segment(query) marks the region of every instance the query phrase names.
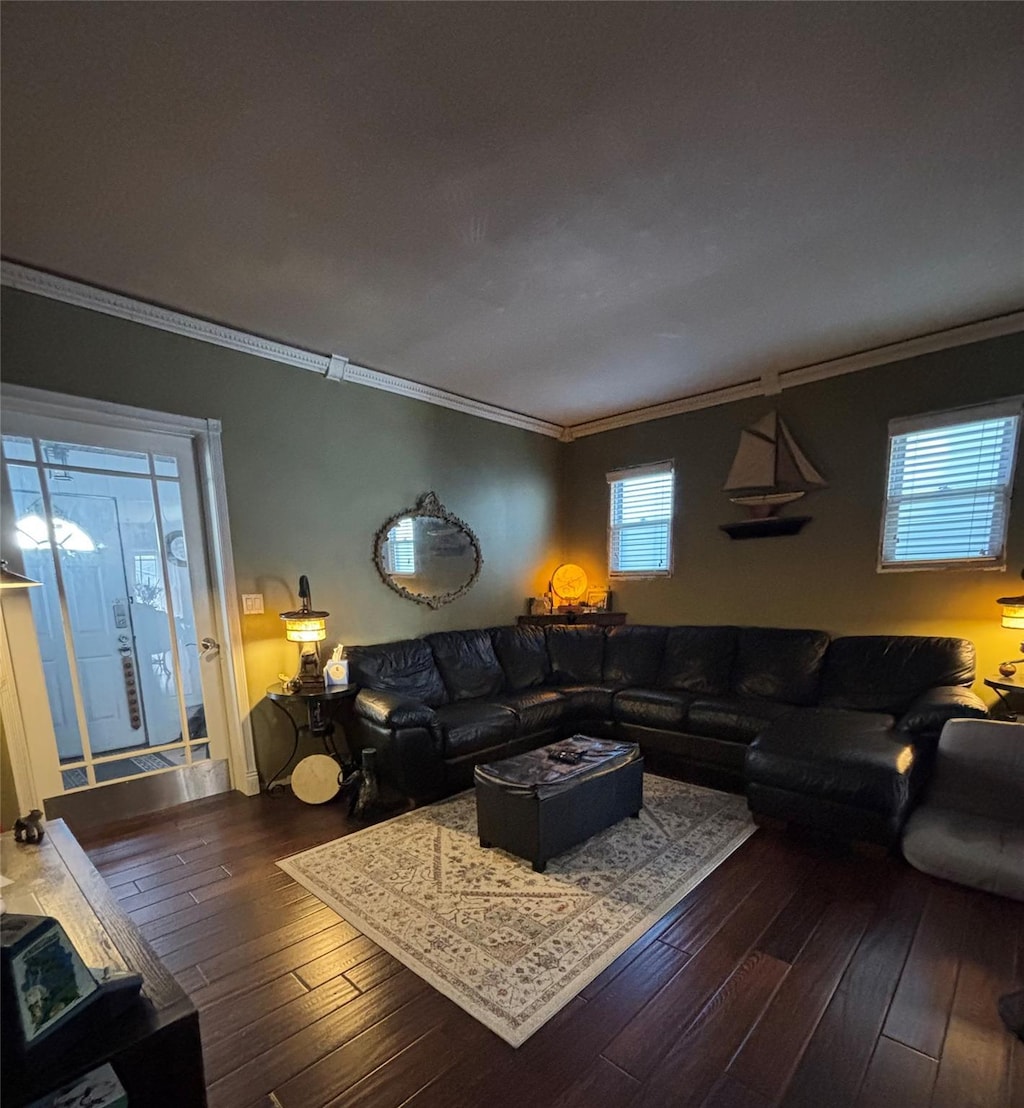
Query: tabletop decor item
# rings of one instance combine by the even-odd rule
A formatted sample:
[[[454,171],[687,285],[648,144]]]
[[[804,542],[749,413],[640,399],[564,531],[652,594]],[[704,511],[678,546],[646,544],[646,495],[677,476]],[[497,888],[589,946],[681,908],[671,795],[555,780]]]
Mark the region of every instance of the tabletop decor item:
[[[578,565],[571,563],[562,563],[553,571],[550,581],[549,588],[552,594],[564,603],[559,605],[559,609],[570,608],[579,604],[582,598],[586,594],[588,583],[586,572]]]

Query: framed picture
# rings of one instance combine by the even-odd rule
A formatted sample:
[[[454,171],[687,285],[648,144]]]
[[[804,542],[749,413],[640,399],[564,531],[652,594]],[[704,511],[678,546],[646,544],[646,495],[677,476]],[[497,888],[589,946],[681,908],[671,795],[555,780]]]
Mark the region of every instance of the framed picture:
[[[586,606],[591,609],[597,611],[605,611],[610,609],[610,591],[606,588],[590,588],[587,593],[586,598]]]

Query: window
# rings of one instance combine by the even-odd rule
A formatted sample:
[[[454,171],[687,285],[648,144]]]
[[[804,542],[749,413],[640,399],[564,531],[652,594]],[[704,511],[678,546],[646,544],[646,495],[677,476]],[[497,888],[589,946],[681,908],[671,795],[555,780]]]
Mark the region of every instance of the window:
[[[672,462],[662,462],[613,472],[606,475],[610,488],[609,567],[611,575],[668,575],[671,571],[671,530],[673,511],[674,475]]]
[[[890,448],[879,568],[883,570],[999,567],[1005,564],[1005,543],[1021,410],[1020,398],[1002,403],[891,421]]]

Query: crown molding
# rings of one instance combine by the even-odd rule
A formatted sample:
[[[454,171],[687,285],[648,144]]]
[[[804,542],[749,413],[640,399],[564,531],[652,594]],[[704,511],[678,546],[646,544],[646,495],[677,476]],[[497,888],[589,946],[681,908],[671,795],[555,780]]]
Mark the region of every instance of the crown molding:
[[[731,386],[566,426],[467,398],[445,390],[352,363],[341,354],[324,355],[288,345],[13,262],[0,262],[0,283],[16,289],[314,372],[328,381],[359,384],[568,442],[590,435],[744,399],[777,394],[782,390],[958,346],[1024,331],[1024,310],[919,336],[818,363],[783,371],[769,369],[757,378]]]
[[[560,425],[463,397],[453,393],[351,363],[342,354],[323,355],[162,307],[9,261],[0,262],[0,283],[6,286],[212,344],[254,355],[313,372],[329,381],[345,381],[389,392],[558,439],[564,430]]]
[[[720,389],[565,427],[561,439],[565,442],[619,428],[752,397],[776,395],[783,390],[955,347],[1024,331],[1024,310],[923,335],[818,363],[785,371],[766,371],[757,379]]]
[[[564,428],[560,425],[477,401],[434,387],[351,363],[344,367],[342,380],[363,385],[487,419],[554,438],[561,438]]]

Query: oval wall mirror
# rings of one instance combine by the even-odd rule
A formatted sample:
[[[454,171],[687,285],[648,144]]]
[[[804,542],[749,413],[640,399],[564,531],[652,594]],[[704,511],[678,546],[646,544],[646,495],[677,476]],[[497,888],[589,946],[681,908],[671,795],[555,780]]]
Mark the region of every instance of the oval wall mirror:
[[[383,581],[401,596],[436,609],[459,598],[471,588],[479,575],[483,561],[478,540],[466,523],[445,509],[432,491],[420,498],[415,508],[405,510],[389,518],[377,532],[374,544],[374,563]]]

